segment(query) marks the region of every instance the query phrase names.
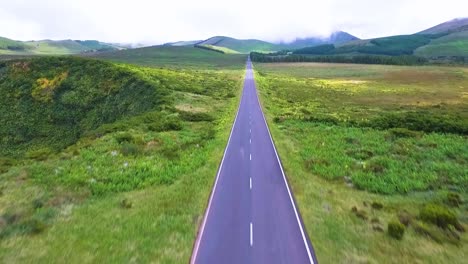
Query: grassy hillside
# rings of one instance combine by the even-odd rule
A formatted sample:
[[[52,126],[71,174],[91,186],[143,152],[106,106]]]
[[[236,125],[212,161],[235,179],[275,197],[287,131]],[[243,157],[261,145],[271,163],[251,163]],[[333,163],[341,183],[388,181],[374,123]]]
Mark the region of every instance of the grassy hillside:
[[[64,55],[77,54],[85,52],[117,50],[115,45],[108,44],[93,40],[51,40],[29,41],[24,42],[18,41],[14,41],[4,38],[0,38],[0,55],[4,54],[9,55]]]
[[[20,41],[17,41],[2,37],[0,37],[0,54],[8,54],[16,52],[26,52],[29,47],[29,46]]]
[[[428,57],[451,56],[463,56],[468,57],[468,30],[454,33],[432,40],[430,43],[415,50],[414,54],[420,56]]]
[[[2,133],[0,164],[0,263],[54,263],[139,262],[182,263],[188,261],[196,234],[226,142],[238,102],[243,72],[243,62],[222,71],[207,70],[201,66],[197,70],[157,68],[146,68],[78,58],[40,58],[3,63],[0,69],[0,88],[4,98],[1,103]],[[197,63],[185,61],[189,65]]]
[[[135,64],[145,66],[151,66],[158,67],[160,66],[186,68],[224,68],[237,67],[245,61],[246,55],[234,54],[225,54],[193,47],[183,46],[179,47],[173,46],[161,46],[157,46],[110,52],[91,55],[97,58],[115,62]]]
[[[157,99],[163,92],[152,89],[150,84],[142,81],[133,73],[106,63],[92,60],[65,58],[43,58],[27,61],[10,62],[1,64],[0,91],[3,95],[0,99],[0,123],[7,124],[0,128],[0,155],[15,156],[20,156],[26,153],[32,155],[37,152],[50,152],[60,150],[78,140],[82,134],[103,124],[113,122],[125,116],[135,115],[155,107],[158,103]]]
[[[468,129],[468,100],[466,96],[468,84],[468,72],[466,68],[454,67],[413,67],[370,65],[301,63],[281,63],[277,64],[255,64],[256,78],[261,98],[274,139],[319,261],[325,263],[464,263],[468,240],[467,234],[463,230],[467,228],[468,184],[466,164],[468,164],[468,144],[466,136]],[[388,225],[396,221],[404,229],[404,236],[399,240],[389,236]],[[452,226],[433,221],[444,217],[440,215],[449,215]]]
[[[199,43],[201,45],[210,45],[222,47],[226,48],[242,53],[248,53],[252,51],[261,51],[266,52],[280,50],[279,46],[268,42],[253,39],[241,40],[228,37],[220,36],[216,36],[218,37],[213,37],[204,41]]]
[[[296,50],[294,53],[299,54],[317,54],[321,55],[326,54],[332,55],[341,54],[350,54],[355,53],[364,54],[387,55],[393,56],[398,55],[409,55],[413,54],[414,50],[429,43],[434,36],[429,35],[404,35],[400,36],[396,36],[373,39],[365,41],[355,41],[345,44],[336,46],[332,45],[326,45],[315,47]]]
[[[200,48],[214,51],[226,54],[238,54],[240,53],[236,51],[231,49],[219,46],[210,45],[206,44],[200,45],[199,44],[195,45],[196,48]]]

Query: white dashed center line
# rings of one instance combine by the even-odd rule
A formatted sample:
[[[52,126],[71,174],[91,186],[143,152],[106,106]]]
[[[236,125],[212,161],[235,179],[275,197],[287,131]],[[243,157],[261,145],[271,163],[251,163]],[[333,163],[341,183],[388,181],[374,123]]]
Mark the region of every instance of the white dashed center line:
[[[250,246],[253,246],[253,225],[251,221],[250,226]]]

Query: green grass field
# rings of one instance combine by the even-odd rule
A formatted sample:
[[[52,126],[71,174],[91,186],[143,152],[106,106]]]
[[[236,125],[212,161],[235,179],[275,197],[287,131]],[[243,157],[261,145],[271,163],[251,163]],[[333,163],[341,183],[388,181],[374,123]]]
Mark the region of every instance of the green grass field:
[[[2,122],[0,164],[0,263],[24,263],[33,260],[37,263],[93,263],[138,262],[179,263],[188,261],[196,234],[229,133],[238,103],[243,73],[243,59],[231,63],[228,68],[218,68],[216,53],[212,51],[213,57],[192,57],[176,62],[178,68],[149,68],[131,65],[123,65],[89,59],[66,57],[39,58],[0,63],[0,89],[3,95],[0,118]],[[194,65],[199,65],[197,69],[190,69]]]
[[[315,248],[318,260],[322,263],[463,263],[468,242],[467,234],[457,230],[468,224],[467,203],[468,177],[468,143],[466,139],[468,114],[468,69],[459,67],[417,67],[335,64],[297,63],[280,63],[276,64],[255,64],[256,79],[263,105],[277,146],[308,232]],[[446,215],[453,216],[453,226],[437,227],[426,218],[423,208],[429,204],[437,204]],[[407,225],[403,239],[398,241],[387,234],[387,224],[394,220],[403,222]],[[453,202],[454,197],[462,199],[463,203]]]
[[[238,65],[243,64],[245,61],[246,56],[238,54],[224,54],[216,52],[193,47],[181,46],[154,46],[150,47],[112,52],[91,55],[97,58],[114,62],[134,64],[143,66],[154,67],[188,68],[195,69],[215,69],[238,68]]]

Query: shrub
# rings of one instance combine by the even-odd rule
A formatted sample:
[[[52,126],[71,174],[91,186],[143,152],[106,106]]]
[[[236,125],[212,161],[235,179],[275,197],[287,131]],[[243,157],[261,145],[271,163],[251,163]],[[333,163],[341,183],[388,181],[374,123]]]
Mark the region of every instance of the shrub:
[[[388,234],[392,237],[396,239],[401,240],[403,237],[405,230],[405,226],[398,221],[392,221],[388,223]]]
[[[33,219],[26,220],[26,221],[22,223],[22,228],[24,229],[25,233],[34,234],[38,234],[42,232],[46,229],[46,224],[42,221],[38,219],[33,218]]]
[[[115,136],[116,141],[120,144],[125,142],[129,143],[134,141],[134,139],[133,135],[127,132],[123,132],[125,133],[120,133]]]
[[[398,218],[400,222],[401,223],[407,227],[409,226],[412,221],[412,216],[405,210],[398,212]]]
[[[389,137],[393,139],[398,138],[413,138],[420,137],[422,133],[417,131],[413,131],[406,128],[392,128],[388,130],[389,136]]]
[[[45,160],[49,157],[52,152],[52,150],[48,148],[39,148],[41,149],[37,149],[29,151],[25,154],[26,158],[37,160]]]
[[[139,146],[133,143],[124,143],[121,147],[121,153],[125,156],[135,156],[141,153],[141,151]]]
[[[43,207],[44,206],[44,202],[43,199],[39,198],[35,199],[34,199],[32,203],[34,209],[38,209]]]
[[[459,194],[451,192],[447,194],[446,203],[451,206],[455,207],[459,207],[462,203],[462,200]]]
[[[376,201],[372,202],[371,207],[372,205],[372,208],[379,210],[383,208],[383,204],[379,202],[374,202]]]
[[[196,112],[180,111],[179,114],[182,119],[186,121],[194,122],[198,122],[205,121],[210,122],[214,120],[214,117],[207,113],[201,112]]]
[[[435,230],[423,222],[415,221],[412,225],[416,233],[426,236],[427,236],[433,240],[438,243],[442,243],[443,239],[443,235],[437,230]]]
[[[351,211],[359,218],[361,218],[363,220],[367,221],[368,219],[368,217],[366,211],[362,210],[360,210],[355,206],[353,206]]]
[[[460,225],[457,219],[455,214],[444,207],[439,205],[433,204],[428,204],[421,209],[419,215],[420,219],[425,222],[434,224],[442,228],[446,229],[450,225],[455,226],[455,227]]]
[[[126,209],[130,209],[133,205],[133,203],[132,202],[125,198],[126,199],[123,199],[120,203],[120,207]]]

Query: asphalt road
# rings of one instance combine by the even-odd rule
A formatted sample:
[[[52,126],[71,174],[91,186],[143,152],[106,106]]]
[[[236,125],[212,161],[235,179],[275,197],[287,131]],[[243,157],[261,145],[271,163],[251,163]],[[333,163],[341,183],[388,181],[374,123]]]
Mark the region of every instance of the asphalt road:
[[[215,182],[208,206],[195,243],[190,263],[317,263],[313,249],[301,222],[298,210],[294,202],[268,128],[257,96],[251,62],[248,59],[242,97],[238,111],[224,155]]]

